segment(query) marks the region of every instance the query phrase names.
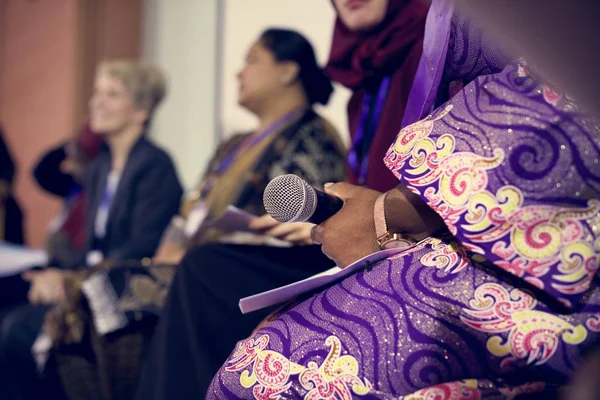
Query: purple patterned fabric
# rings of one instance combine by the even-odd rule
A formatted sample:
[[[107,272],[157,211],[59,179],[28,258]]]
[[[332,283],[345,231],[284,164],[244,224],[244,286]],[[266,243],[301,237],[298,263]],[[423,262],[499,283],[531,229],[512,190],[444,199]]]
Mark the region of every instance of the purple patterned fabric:
[[[470,250],[481,255],[501,269],[525,281],[569,309],[577,307],[583,294],[588,290],[598,268],[597,249],[600,244],[596,239],[600,225],[598,193],[600,180],[599,149],[600,130],[594,121],[581,114],[574,103],[549,87],[539,83],[528,75],[524,62],[515,62],[500,73],[479,78],[430,116],[403,129],[385,159],[386,164],[404,184],[422,196],[443,218],[450,231]]]
[[[423,52],[412,87],[402,123],[402,127],[412,124],[423,118],[437,106],[450,98],[459,90],[478,76],[499,72],[508,64],[509,60],[503,50],[487,32],[461,13],[454,13],[454,5],[452,1],[441,1],[433,1],[428,13],[425,30]]]
[[[485,392],[480,392],[477,380],[492,379],[496,387],[489,394],[509,393],[521,386],[538,390],[546,385],[564,383],[578,359],[579,345],[596,337],[599,326],[600,297],[596,291],[588,306],[578,314],[561,318],[549,312],[547,307],[509,285],[499,281],[485,271],[486,267],[469,258],[465,249],[453,242],[431,239],[406,253],[383,262],[369,271],[361,272],[295,306],[265,326],[249,339],[240,343],[214,380],[206,398],[211,399],[346,399],[353,398],[376,399],[393,399],[419,391],[422,399],[437,392],[445,394],[438,399],[481,398]],[[472,397],[459,397],[451,381],[460,383],[459,393],[474,392]],[[494,327],[494,331],[483,331],[484,322]],[[517,370],[512,379],[501,378]]]
[[[595,285],[600,245],[600,128],[567,97],[530,77],[525,62],[512,62],[496,73],[487,65],[475,61],[461,71],[445,66],[445,81],[456,81],[462,75],[471,82],[428,116],[403,128],[384,161],[404,185],[408,186],[442,216],[453,236],[427,239],[402,253],[290,306],[260,328],[251,338],[240,342],[211,384],[207,399],[351,399],[474,399],[508,397],[519,393],[549,390],[565,384],[579,362],[582,349],[598,338],[600,330],[600,292]],[[458,49],[477,45],[455,19],[446,63],[462,64]],[[478,55],[470,60],[501,60],[486,56],[484,51],[465,53]],[[468,78],[466,70],[485,75]]]

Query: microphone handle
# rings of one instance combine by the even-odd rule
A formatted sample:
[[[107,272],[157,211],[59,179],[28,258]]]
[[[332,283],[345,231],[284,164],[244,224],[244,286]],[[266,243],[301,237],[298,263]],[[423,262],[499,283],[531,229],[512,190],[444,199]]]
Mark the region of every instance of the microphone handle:
[[[313,188],[316,194],[316,206],[315,210],[313,214],[307,221],[315,224],[320,224],[338,212],[343,206],[343,202],[340,198],[330,195],[318,190]]]

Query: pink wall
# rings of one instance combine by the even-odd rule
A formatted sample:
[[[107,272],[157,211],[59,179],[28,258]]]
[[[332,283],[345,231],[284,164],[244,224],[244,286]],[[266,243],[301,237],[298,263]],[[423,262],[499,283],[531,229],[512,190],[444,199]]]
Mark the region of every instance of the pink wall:
[[[5,129],[6,138],[18,166],[18,179],[16,183],[16,194],[26,216],[26,231],[29,244],[39,246],[43,244],[48,222],[60,210],[60,202],[41,191],[33,180],[30,171],[39,156],[52,145],[66,138],[73,131],[75,86],[76,62],[76,38],[73,34],[77,21],[76,0],[41,1],[3,1],[4,3],[1,18],[2,52],[0,73],[0,118]]]
[[[6,138],[18,166],[18,177],[15,190],[26,217],[26,231],[28,243],[33,246],[42,246],[46,236],[48,222],[60,211],[61,202],[39,190],[31,175],[31,171],[37,159],[52,146],[68,138],[81,123],[90,89],[93,66],[98,59],[106,57],[136,57],[139,53],[140,17],[140,0],[0,0],[0,120],[4,127]],[[93,54],[86,50],[86,45],[94,43],[95,47]],[[94,32],[90,32],[89,26],[94,26]]]

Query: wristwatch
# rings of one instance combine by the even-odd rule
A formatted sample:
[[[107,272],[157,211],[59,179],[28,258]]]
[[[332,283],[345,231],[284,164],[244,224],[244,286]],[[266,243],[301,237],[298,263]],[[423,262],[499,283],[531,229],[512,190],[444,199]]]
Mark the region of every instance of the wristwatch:
[[[388,229],[385,213],[385,201],[389,192],[386,192],[377,198],[374,208],[374,219],[377,238],[377,242],[382,250],[396,248],[404,248],[412,246],[415,242],[412,240],[399,233],[391,232]]]

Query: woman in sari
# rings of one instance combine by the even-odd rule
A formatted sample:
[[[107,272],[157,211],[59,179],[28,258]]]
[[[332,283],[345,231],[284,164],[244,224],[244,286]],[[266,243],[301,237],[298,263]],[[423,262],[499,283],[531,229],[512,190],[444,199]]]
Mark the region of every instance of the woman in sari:
[[[344,179],[343,145],[335,129],[312,109],[313,104],[326,104],[333,89],[329,79],[317,64],[313,49],[309,42],[297,32],[270,28],[254,43],[247,54],[245,66],[239,74],[239,103],[258,117],[258,128],[252,133],[236,135],[219,146],[199,185],[185,200],[180,215],[174,219],[164,235],[158,250],[152,259],[102,265],[90,272],[81,285],[83,290],[70,291],[71,299],[55,311],[47,326],[55,346],[55,355],[69,399],[131,399],[137,386],[143,355],[153,331],[154,339],[141,386],[142,398],[202,398],[212,377],[237,341],[247,336],[268,311],[243,316],[237,306],[240,298],[300,280],[333,266],[317,246],[309,246],[311,224],[278,224],[268,216],[256,218],[249,226],[226,227],[221,220],[230,205],[256,216],[263,216],[262,194],[269,181],[276,176],[288,173],[298,174],[315,186],[323,186],[327,181]]]
[[[451,2],[434,1],[428,14],[423,53],[400,133],[385,157],[385,163],[400,181],[397,188],[384,194],[345,184],[330,185],[326,191],[345,200],[341,211],[313,230],[313,237],[327,255],[343,267],[381,248],[399,247],[396,254],[314,294],[310,294],[268,319],[250,338],[238,344],[213,381],[207,399],[313,398],[418,399],[511,398],[521,393],[552,392],[566,383],[580,361],[582,351],[597,339],[600,328],[600,295],[595,284],[598,256],[600,129],[569,97],[539,81],[533,68],[522,61],[507,62],[488,36],[472,22],[453,14]]]

